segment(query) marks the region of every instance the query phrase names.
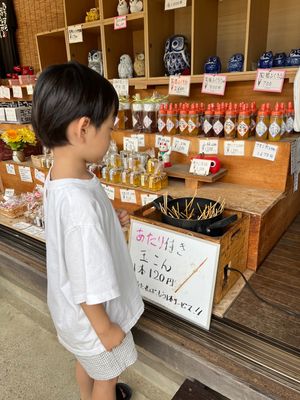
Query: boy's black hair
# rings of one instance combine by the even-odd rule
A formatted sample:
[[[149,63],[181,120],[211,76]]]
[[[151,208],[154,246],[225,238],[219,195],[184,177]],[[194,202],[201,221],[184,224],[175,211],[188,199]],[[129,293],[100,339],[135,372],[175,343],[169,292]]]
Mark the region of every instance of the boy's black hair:
[[[70,62],[65,64],[53,65],[44,70],[38,79],[34,89],[32,109],[32,125],[35,132],[42,142],[45,147],[52,148],[62,146],[68,143],[66,132],[69,125],[72,121],[82,117],[86,117],[90,118],[92,124],[97,128],[107,119],[112,112],[117,115],[119,103],[117,94],[110,82],[96,72],[89,68],[76,62]]]

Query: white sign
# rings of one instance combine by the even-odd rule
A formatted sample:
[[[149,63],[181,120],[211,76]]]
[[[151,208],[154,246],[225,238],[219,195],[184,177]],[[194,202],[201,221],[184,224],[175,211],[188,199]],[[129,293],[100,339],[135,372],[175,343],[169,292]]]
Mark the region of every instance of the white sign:
[[[191,77],[189,76],[182,75],[180,76],[170,76],[169,81],[169,95],[187,96],[187,98],[190,94],[190,87]]]
[[[21,181],[25,182],[29,182],[31,183],[33,182],[32,178],[31,171],[30,167],[18,166]]]
[[[173,139],[172,148],[172,150],[182,154],[188,155],[190,145],[190,141],[188,140],[181,139],[176,137],[176,138]]]
[[[3,89],[4,88],[1,84],[0,89],[0,98],[4,98],[4,94]]]
[[[224,155],[227,156],[244,156],[245,152],[245,146],[244,141],[224,141]]]
[[[225,92],[226,84],[227,77],[225,75],[215,74],[204,74],[202,86],[202,93],[217,95],[219,95],[223,96]]]
[[[115,189],[114,187],[103,184],[102,185],[107,195],[110,200],[114,200],[115,198]]]
[[[294,173],[294,179],[293,192],[299,191],[298,190],[298,184],[299,176],[299,172],[295,172],[297,173]]]
[[[129,94],[129,83],[128,79],[113,79],[113,85],[119,97],[120,96],[128,96]]]
[[[187,3],[187,0],[165,0],[165,10],[170,10],[183,7],[186,7]]]
[[[137,203],[135,190],[127,189],[120,189],[121,201],[123,202],[136,204]]]
[[[161,143],[165,143],[168,147],[169,149],[171,146],[172,138],[168,136],[158,135],[156,135],[155,140],[155,147],[158,148],[160,144]]]
[[[129,246],[136,276],[141,293],[145,299],[156,304],[169,311],[205,329],[209,329],[212,310],[217,269],[219,256],[220,244],[193,237],[143,222],[138,221],[133,218],[131,222],[130,239]]]
[[[32,95],[33,93],[33,85],[28,85],[26,86],[27,90],[27,94],[29,95]]]
[[[270,161],[275,161],[278,147],[277,145],[273,145],[261,142],[256,142],[253,151],[253,157],[255,157],[263,159]]]
[[[4,196],[6,198],[13,197],[15,193],[15,190],[13,189],[7,189],[9,188],[5,189]]]
[[[23,95],[21,86],[12,86],[13,96],[15,98],[23,98]]]
[[[10,108],[5,108],[6,121],[7,120],[9,122],[17,122],[17,119],[16,112],[15,108],[9,107]]]
[[[296,172],[300,172],[300,138],[297,138],[295,141],[291,142],[291,175],[292,175]]]
[[[138,138],[134,137],[123,137],[123,146],[124,150],[133,151],[138,151],[139,147],[139,142]]]
[[[5,113],[5,109],[6,108],[0,107],[0,121],[4,121],[6,120]]]
[[[132,133],[131,138],[134,138],[138,140],[138,146],[141,147],[145,147],[145,135],[143,134],[133,134]]]
[[[127,16],[125,15],[123,16],[119,16],[114,18],[114,30],[116,30],[125,29],[127,26]]]
[[[154,194],[141,194],[141,200],[142,206],[144,206],[152,202],[156,199],[158,198],[158,196]]]
[[[11,98],[11,93],[10,88],[3,86],[2,87],[2,93],[4,98],[9,99]]]
[[[219,141],[217,140],[211,139],[213,140],[200,140],[199,143],[199,153],[210,154],[210,155],[214,154],[218,154],[218,147]]]
[[[75,25],[71,26],[68,27],[68,32],[69,42],[70,44],[74,43],[78,43],[83,42],[83,38],[82,27],[79,23],[79,25]]]
[[[13,227],[13,228],[21,230],[25,229],[31,226],[31,224],[24,222],[20,222],[16,223],[12,225]]]
[[[12,175],[16,175],[15,167],[14,164],[6,164],[6,170],[8,174]]]
[[[36,179],[43,183],[45,182],[45,174],[37,169],[34,170],[35,175],[35,179]]]
[[[210,160],[198,159],[194,158],[191,162],[191,164],[189,172],[196,175],[205,176],[209,175],[209,170],[211,165],[211,161]]]
[[[254,90],[256,91],[277,92],[282,92],[283,83],[284,83],[285,74],[286,70],[274,69],[258,69],[257,71],[256,78],[254,86]]]

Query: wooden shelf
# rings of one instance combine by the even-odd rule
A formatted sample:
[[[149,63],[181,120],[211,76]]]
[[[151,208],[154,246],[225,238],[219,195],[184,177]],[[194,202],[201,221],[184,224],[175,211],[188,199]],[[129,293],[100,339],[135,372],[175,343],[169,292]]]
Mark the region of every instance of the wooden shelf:
[[[38,34],[36,37],[37,46],[38,50],[39,62],[41,70],[52,64],[64,63],[68,61],[68,58],[66,42],[66,29],[63,28],[58,30],[50,31],[42,34]]]
[[[138,12],[140,13],[135,13],[126,15],[127,22],[132,21],[138,20],[142,19],[143,20],[145,15],[144,12]],[[107,18],[103,20],[103,24],[106,25],[114,25],[114,21],[116,16],[117,18],[117,14],[115,17]]]

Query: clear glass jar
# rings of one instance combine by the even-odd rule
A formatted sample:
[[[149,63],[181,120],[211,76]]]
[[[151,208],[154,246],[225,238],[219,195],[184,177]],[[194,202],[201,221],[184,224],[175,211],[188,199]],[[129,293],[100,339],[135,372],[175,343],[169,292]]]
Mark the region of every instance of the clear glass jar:
[[[143,108],[143,131],[149,133],[153,133],[157,132],[157,117],[156,104],[154,103],[144,103]]]
[[[162,180],[160,176],[154,174],[150,176],[149,181],[149,190],[156,191],[157,191],[161,190],[162,186]]]
[[[141,162],[139,157],[137,153],[133,154],[131,154],[128,158],[128,168],[133,171],[139,170],[141,166]]]
[[[143,104],[140,102],[135,102],[133,103],[132,104],[132,125],[133,131],[140,132],[144,131],[143,130]]]
[[[141,175],[141,187],[145,189],[148,189],[149,187],[149,183],[150,175],[146,172],[142,172]]]
[[[131,171],[128,169],[124,169],[121,174],[121,183],[125,185],[130,185],[130,175]]]
[[[141,172],[139,171],[133,171],[130,173],[129,184],[132,186],[137,187],[141,186]]]
[[[109,172],[109,179],[111,183],[117,184],[121,183],[121,177],[122,169],[120,168],[111,168]]]
[[[113,168],[120,168],[122,166],[122,162],[121,155],[117,153],[112,153],[109,158],[109,166]]]
[[[106,166],[104,166],[101,171],[101,175],[103,180],[107,182],[111,181],[110,180],[110,174],[109,176],[110,167]]]
[[[154,174],[156,171],[159,163],[158,159],[154,158],[150,158],[147,162],[147,167],[146,169],[149,174]]]
[[[128,100],[123,103],[124,117],[124,129],[127,130],[132,129],[132,119],[131,104],[129,100]]]

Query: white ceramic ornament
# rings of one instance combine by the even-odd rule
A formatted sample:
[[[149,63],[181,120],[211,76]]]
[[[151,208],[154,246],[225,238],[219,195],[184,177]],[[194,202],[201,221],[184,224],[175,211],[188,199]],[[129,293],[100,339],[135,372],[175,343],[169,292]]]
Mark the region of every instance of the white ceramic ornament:
[[[143,9],[143,2],[140,0],[130,0],[130,12],[133,13],[141,12]]]
[[[133,66],[132,61],[129,55],[127,54],[123,54],[120,58],[120,62],[118,66],[118,71],[120,80],[121,79],[128,79],[133,77]]]
[[[140,54],[136,54],[134,62],[134,71],[136,76],[141,77],[141,76],[145,76],[145,58],[144,53],[138,53]]]
[[[119,16],[127,15],[129,12],[129,8],[126,0],[119,0],[117,10]]]

